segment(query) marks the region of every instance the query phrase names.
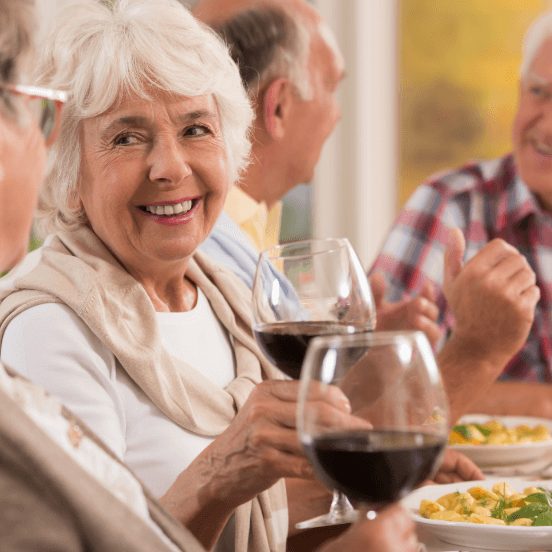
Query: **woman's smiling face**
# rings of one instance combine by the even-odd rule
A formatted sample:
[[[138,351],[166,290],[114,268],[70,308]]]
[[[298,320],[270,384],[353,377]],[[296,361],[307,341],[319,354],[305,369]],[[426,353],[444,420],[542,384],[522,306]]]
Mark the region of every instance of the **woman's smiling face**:
[[[211,95],[188,97],[159,94],[151,100],[135,97],[126,98],[115,108],[99,116],[83,121],[81,129],[81,159],[79,181],[79,196],[92,229],[130,272],[145,274],[158,272],[169,265],[177,265],[190,256],[208,235],[223,207],[229,184],[226,152],[216,102]]]

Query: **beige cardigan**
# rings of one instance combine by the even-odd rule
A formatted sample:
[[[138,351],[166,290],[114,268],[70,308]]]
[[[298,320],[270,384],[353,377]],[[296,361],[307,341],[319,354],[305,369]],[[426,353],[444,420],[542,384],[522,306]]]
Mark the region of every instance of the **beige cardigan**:
[[[89,228],[83,226],[72,232],[59,233],[43,248],[39,264],[29,271],[14,278],[0,293],[0,341],[12,317],[27,309],[43,303],[60,302],[71,308],[114,355],[126,372],[164,414],[185,429],[206,436],[216,436],[225,430],[256,384],[266,379],[279,377],[279,372],[264,358],[251,334],[250,291],[234,274],[212,262],[199,252],[191,259],[186,274],[204,293],[217,316],[231,336],[236,359],[237,377],[224,389],[220,389],[192,367],[173,357],[163,348],[156,323],[155,310],[143,287],[124,269],[100,240]],[[268,552],[284,550],[287,524],[281,515],[271,515],[286,508],[285,484],[280,482],[236,510],[236,552]]]

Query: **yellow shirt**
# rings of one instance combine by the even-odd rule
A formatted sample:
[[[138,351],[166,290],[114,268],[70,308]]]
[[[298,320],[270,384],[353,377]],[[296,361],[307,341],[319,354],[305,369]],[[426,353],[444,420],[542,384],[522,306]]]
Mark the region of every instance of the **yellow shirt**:
[[[228,193],[224,209],[230,218],[249,236],[256,248],[260,251],[278,244],[279,238],[281,221],[282,203],[278,202],[269,210],[264,202],[260,203],[253,199],[238,186],[232,186]]]

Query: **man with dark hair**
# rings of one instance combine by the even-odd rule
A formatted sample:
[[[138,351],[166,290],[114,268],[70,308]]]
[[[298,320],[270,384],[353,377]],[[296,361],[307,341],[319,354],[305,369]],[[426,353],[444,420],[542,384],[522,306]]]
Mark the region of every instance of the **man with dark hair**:
[[[211,235],[201,249],[234,271],[251,287],[259,251],[276,244],[280,234],[281,200],[285,194],[299,184],[311,181],[324,143],[341,117],[336,95],[338,86],[344,75],[344,60],[331,30],[312,6],[302,0],[261,1],[249,0],[200,0],[195,7],[195,15],[209,24],[225,39],[237,64],[256,113],[253,131],[251,162],[239,184],[229,191],[224,212]],[[433,343],[441,335],[434,323],[437,313],[429,286],[415,298],[384,305],[379,299],[383,294],[381,281],[373,281],[374,294],[378,303],[378,329],[416,328],[424,331]]]
[[[203,17],[225,38],[236,61],[256,112],[252,151],[252,162],[242,177],[241,184],[230,191],[225,208],[229,220],[219,223],[218,230],[240,238],[249,246],[243,253],[251,253],[250,264],[236,255],[238,248],[233,248],[226,260],[250,286],[258,251],[277,243],[280,229],[281,198],[299,183],[311,181],[323,144],[337,123],[340,113],[335,94],[344,72],[343,59],[329,30],[312,7],[301,1],[293,0],[265,5],[261,8],[231,0],[230,2],[200,2],[196,8],[196,15]],[[205,250],[219,257],[225,253],[226,241],[218,239],[216,230],[212,240],[206,244]],[[293,18],[289,12],[290,8],[297,11]],[[226,13],[232,17],[220,19]],[[239,227],[246,235],[237,233]]]
[[[240,70],[256,112],[251,163],[243,176],[240,187],[235,187],[226,203],[225,212],[203,249],[219,261],[232,269],[251,285],[259,249],[270,244],[278,234],[271,211],[286,192],[301,182],[310,182],[323,143],[338,121],[340,113],[335,94],[344,73],[344,63],[333,35],[314,8],[305,0],[199,0],[194,9],[196,15],[226,37]],[[453,231],[441,237],[446,244],[433,261],[441,267],[445,276],[444,291],[451,311],[455,313],[456,323],[449,339],[438,359],[450,399],[453,419],[480,399],[508,361],[523,345],[527,337],[539,293],[533,285],[534,275],[516,249],[501,240],[491,241],[463,267],[464,241],[461,232]],[[378,307],[378,329],[418,328],[424,330],[435,342],[437,310],[429,290],[424,288],[426,296]],[[524,276],[522,284],[510,273],[513,267]],[[273,234],[266,240],[265,225]]]

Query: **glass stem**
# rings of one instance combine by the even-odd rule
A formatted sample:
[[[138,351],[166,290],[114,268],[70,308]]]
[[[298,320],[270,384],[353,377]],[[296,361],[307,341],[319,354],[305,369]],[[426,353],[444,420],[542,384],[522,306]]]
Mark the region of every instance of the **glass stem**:
[[[354,511],[354,508],[344,493],[334,490],[330,510],[330,515],[332,519],[338,520],[342,520],[351,517]]]

